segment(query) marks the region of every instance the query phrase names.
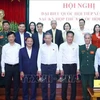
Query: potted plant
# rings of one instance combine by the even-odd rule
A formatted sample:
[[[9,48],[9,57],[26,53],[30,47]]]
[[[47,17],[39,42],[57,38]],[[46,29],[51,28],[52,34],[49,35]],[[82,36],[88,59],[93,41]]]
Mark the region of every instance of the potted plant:
[[[18,24],[15,22],[11,22],[10,25],[10,30],[14,32],[18,31]]]

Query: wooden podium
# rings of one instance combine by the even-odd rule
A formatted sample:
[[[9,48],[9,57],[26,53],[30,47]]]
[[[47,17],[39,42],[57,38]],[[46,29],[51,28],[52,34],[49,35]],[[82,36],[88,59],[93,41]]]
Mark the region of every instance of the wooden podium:
[[[91,97],[91,100],[97,100],[98,97],[100,97],[100,90],[94,90],[91,88],[87,88],[88,91]]]

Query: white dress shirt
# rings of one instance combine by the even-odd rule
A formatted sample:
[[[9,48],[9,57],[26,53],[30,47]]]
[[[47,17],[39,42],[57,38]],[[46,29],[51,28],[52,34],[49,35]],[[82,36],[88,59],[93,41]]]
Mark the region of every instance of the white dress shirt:
[[[67,33],[64,29],[64,32],[62,32],[62,36],[64,41],[66,41],[66,33]]]
[[[14,65],[19,63],[19,55],[20,45],[16,43],[14,45],[10,45],[10,43],[7,43],[7,44],[3,46],[2,51],[1,60],[1,64],[2,72],[5,72],[5,63],[9,64]]]
[[[30,49],[27,47],[26,47],[29,58],[31,58],[32,50],[32,48]]]
[[[43,43],[43,33],[38,33],[39,41],[39,42],[40,48]]]
[[[20,33],[21,44],[21,48],[25,47],[24,41],[25,43],[24,37],[24,33]]]
[[[100,65],[100,48],[98,48],[95,55],[95,62],[94,63],[95,71],[98,72],[98,65]]]
[[[77,68],[79,71],[79,46],[75,43],[74,42],[70,45],[66,42],[68,41],[65,42],[60,45],[59,52],[59,66],[61,71],[62,69],[63,64],[72,64],[76,63],[77,64]]]
[[[84,34],[89,33],[90,33],[90,30],[89,29],[85,29],[84,27],[84,30],[76,29],[78,30],[73,30],[75,34],[74,38],[74,42],[78,44],[78,45],[82,45],[85,44],[84,38]]]
[[[86,49],[88,50],[90,48],[90,44],[87,45],[86,43]]]
[[[59,64],[57,63],[58,61],[58,46],[56,44],[52,43],[50,44],[52,45],[48,45],[46,43],[42,44],[42,45],[39,50],[37,63],[38,67],[38,71],[41,71],[41,64],[49,64],[47,65],[52,64]],[[58,70],[59,70],[58,66],[57,69]]]
[[[52,29],[53,37],[53,43],[55,43],[55,39],[56,29]]]

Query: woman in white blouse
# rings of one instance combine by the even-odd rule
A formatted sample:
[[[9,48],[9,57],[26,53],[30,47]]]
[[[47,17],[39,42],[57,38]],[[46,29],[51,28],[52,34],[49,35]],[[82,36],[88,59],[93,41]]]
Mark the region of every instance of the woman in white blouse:
[[[71,30],[71,26],[69,22],[65,22],[67,23],[64,23],[63,28],[64,32],[62,34],[64,42],[65,40],[66,42],[66,35],[67,31]]]

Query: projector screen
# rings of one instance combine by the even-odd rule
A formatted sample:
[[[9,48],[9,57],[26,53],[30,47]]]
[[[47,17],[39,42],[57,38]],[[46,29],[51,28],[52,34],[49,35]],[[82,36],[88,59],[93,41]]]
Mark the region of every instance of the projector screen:
[[[44,25],[43,31],[45,32],[47,30],[51,28],[50,22],[52,21],[50,20],[57,20],[57,28],[63,30],[63,25],[65,22],[69,22],[71,25],[72,29],[77,29],[79,26],[79,19],[81,18],[85,19],[86,22],[85,27],[91,30],[91,33],[95,24],[100,24],[100,1],[93,1],[91,0],[87,1],[81,0],[83,1],[73,0],[74,1],[70,0],[29,0],[29,22],[34,21],[35,23],[40,22],[42,22]]]

